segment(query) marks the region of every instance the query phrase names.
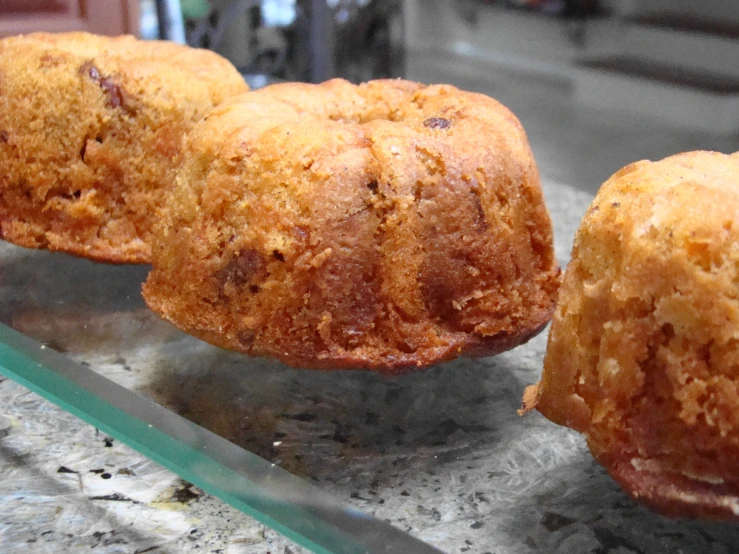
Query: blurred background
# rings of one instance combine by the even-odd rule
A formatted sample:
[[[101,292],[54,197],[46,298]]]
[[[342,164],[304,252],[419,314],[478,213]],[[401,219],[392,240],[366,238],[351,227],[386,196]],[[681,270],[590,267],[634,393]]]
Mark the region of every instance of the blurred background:
[[[144,38],[164,38],[215,50],[234,62],[254,87],[287,80],[319,82],[338,75],[357,83],[375,78],[403,77],[428,83],[449,83],[493,96],[513,110],[527,129],[543,177],[593,192],[617,169],[637,159],[657,159],[681,151],[703,149],[731,152],[739,150],[739,0],[77,0],[0,0],[0,36],[42,30],[61,31],[78,29],[107,34],[133,33]]]

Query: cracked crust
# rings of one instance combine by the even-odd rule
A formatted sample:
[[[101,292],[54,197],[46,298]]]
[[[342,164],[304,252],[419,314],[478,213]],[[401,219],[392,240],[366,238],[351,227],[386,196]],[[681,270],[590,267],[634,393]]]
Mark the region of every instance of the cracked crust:
[[[542,382],[526,392],[523,409],[536,408],[553,421],[585,433],[592,453],[633,497],[669,515],[739,520],[739,386],[739,154],[691,152],[652,162],[641,161],[624,168],[603,185],[581,224],[563,283],[549,339]]]
[[[553,255],[550,220],[542,199],[538,174],[522,126],[508,110],[490,98],[445,86],[425,86],[405,81],[377,81],[357,86],[335,79],[321,85],[281,84],[240,96],[215,109],[190,135],[186,148],[188,156],[157,232],[153,270],[143,290],[149,306],[184,330],[217,345],[250,354],[273,356],[292,366],[319,368],[366,368],[397,373],[462,356],[487,356],[516,346],[537,333],[550,318],[560,273]]]
[[[164,42],[139,41],[130,36],[111,38],[83,33],[35,34],[0,39],[0,237],[25,247],[57,250],[112,263],[149,262],[151,226],[165,187],[172,183],[183,136],[204,113],[227,97],[248,90],[240,75],[226,60],[213,53]]]

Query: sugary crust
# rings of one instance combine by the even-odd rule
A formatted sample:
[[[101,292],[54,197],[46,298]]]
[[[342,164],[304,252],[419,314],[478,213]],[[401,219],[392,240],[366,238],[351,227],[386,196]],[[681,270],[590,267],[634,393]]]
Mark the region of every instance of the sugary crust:
[[[36,34],[0,39],[0,237],[23,246],[59,250],[105,262],[149,262],[151,226],[165,187],[172,182],[183,136],[208,110],[227,97],[249,89],[229,62],[214,53],[165,42],[140,41],[130,36],[111,38],[84,33]]]
[[[186,144],[187,159],[157,231],[153,270],[143,289],[148,305],[182,329],[219,346],[251,354],[273,356],[292,366],[319,368],[367,368],[398,373],[462,356],[486,356],[514,347],[537,333],[550,318],[560,275],[552,250],[551,224],[541,196],[538,174],[521,124],[506,108],[490,98],[445,86],[425,86],[405,81],[375,81],[357,87],[339,79],[319,85],[296,84],[276,85],[225,102],[192,131]]]
[[[550,334],[542,382],[527,392],[525,408],[537,407],[547,418],[586,434],[591,451],[632,496],[668,514],[739,520],[739,389],[739,155],[692,151],[653,163],[644,161],[625,167],[604,184],[582,222],[566,272]]]

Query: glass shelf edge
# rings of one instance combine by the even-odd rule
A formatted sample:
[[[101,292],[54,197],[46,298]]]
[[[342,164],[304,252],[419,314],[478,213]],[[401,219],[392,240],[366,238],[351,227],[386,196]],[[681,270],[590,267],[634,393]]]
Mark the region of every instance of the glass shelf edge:
[[[376,551],[369,545],[363,544],[350,535],[323,522],[317,524],[307,524],[316,519],[303,508],[278,500],[271,500],[248,478],[159,429],[157,424],[140,419],[99,396],[58,371],[60,364],[73,369],[80,375],[94,381],[105,380],[104,385],[122,397],[122,403],[149,403],[158,409],[166,410],[147,399],[116,384],[7,326],[0,324],[0,372],[15,381],[114,438],[119,440],[204,490],[316,553],[360,553]],[[248,458],[248,464],[259,466],[257,470],[277,479],[297,480],[300,479],[247,451],[242,451]],[[179,425],[192,431],[195,436],[212,435],[211,440],[228,442],[226,440],[169,411],[166,417],[177,418]],[[408,536],[402,552],[440,552],[429,545]],[[358,512],[340,514],[341,508],[330,506],[321,508],[336,512],[332,517],[362,519],[366,521],[375,519]],[[229,493],[219,482],[230,481],[231,488],[238,487],[240,494]],[[203,477],[202,469],[211,465],[212,477]],[[401,533],[383,522],[375,521],[382,527]],[[327,494],[315,489],[320,501]],[[171,449],[171,456],[161,451],[165,446]],[[201,471],[197,472],[189,468],[199,464]],[[315,488],[309,484],[300,482],[302,487]]]

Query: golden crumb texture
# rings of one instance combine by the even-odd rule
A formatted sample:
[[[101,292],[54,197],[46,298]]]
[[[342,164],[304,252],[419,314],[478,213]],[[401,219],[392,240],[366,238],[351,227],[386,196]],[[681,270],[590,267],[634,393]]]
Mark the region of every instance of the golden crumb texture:
[[[233,66],[215,53],[161,41],[141,41],[129,36],[111,38],[84,33],[34,34],[0,39],[0,237],[26,247],[52,249],[107,262],[146,262],[150,260],[151,227],[165,188],[173,182],[183,136],[205,113],[227,97],[249,90]]]
[[[525,408],[537,407],[547,418],[585,433],[592,453],[633,497],[668,515],[739,520],[739,200],[739,155],[691,151],[656,162],[640,161],[622,169],[603,185],[580,225],[552,324],[541,384],[526,391]]]
[[[275,85],[231,99],[212,111],[188,136],[185,160],[156,233],[152,271],[143,289],[151,308],[184,330],[219,346],[253,355],[275,357],[292,366],[312,368],[367,368],[395,374],[463,356],[486,356],[517,346],[538,332],[550,320],[560,272],[553,254],[551,222],[542,198],[538,173],[523,128],[511,112],[493,99],[444,85],[428,86],[401,80],[375,81],[356,86],[338,78],[319,85],[289,83]]]

